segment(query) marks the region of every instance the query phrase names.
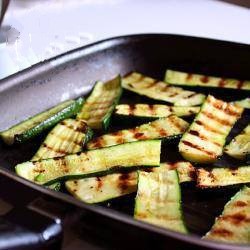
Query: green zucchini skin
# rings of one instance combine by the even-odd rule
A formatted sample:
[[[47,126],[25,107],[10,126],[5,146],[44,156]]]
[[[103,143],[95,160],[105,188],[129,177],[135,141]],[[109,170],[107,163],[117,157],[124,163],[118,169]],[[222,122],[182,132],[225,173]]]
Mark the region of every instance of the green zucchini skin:
[[[93,134],[92,130],[91,130],[83,120],[71,119],[65,119],[59,123],[51,130],[38,150],[31,160],[36,161],[43,159],[53,158],[63,156],[69,154],[73,154],[81,151],[84,144],[90,140]]]
[[[72,180],[66,182],[66,188],[73,196],[82,201],[90,204],[102,202],[136,192],[137,188],[137,171],[133,171],[126,173],[115,173],[107,175],[101,177],[97,177],[87,178],[79,180]],[[179,176],[180,182],[186,182],[193,181],[195,176],[195,169],[190,162],[179,161],[179,162],[170,163],[166,162],[160,164],[160,166],[170,170],[177,170]]]
[[[166,117],[170,115],[175,115],[179,117],[185,117],[194,115],[198,113],[200,109],[199,107],[188,107],[182,106],[184,107],[171,106],[159,104],[150,105],[148,104],[120,104],[115,107],[115,109],[114,114],[117,118],[126,120],[127,119],[131,119],[143,121],[150,121],[161,118]]]
[[[169,141],[175,139],[179,137],[183,134],[188,127],[188,123],[182,119],[173,115],[159,119],[149,123],[143,124],[137,127],[131,129],[127,129],[114,132],[109,134],[105,134],[99,137],[95,138],[87,144],[87,148],[90,149],[102,148],[134,141],[146,140],[157,139],[163,139]]]
[[[250,154],[250,124],[238,135],[224,148],[224,152],[234,158],[241,160],[245,160],[248,154]]]
[[[250,98],[246,98],[244,99],[232,102],[234,104],[236,104],[246,109],[250,109]]]
[[[31,181],[41,184],[50,185],[60,180],[77,179],[103,175],[106,174],[111,173],[120,169],[126,169],[128,170],[134,167],[150,167],[159,166],[160,162],[161,144],[161,140],[149,140],[147,141],[133,142],[106,148],[88,151],[56,158],[42,160],[33,162],[31,161],[18,164],[15,168],[18,175]]]
[[[134,218],[149,223],[172,230],[177,231],[183,233],[187,233],[187,230],[184,224],[182,213],[181,204],[181,192],[180,188],[178,175],[176,170],[170,170],[162,166],[160,168],[156,168],[151,171],[153,172],[138,171],[138,188],[135,203]]]
[[[105,83],[99,82],[96,83],[90,95],[87,99],[81,110],[76,117],[79,119],[84,119],[87,123],[92,129],[102,130],[106,131],[110,125],[111,117],[115,107],[118,103],[122,94],[121,77],[117,75],[117,77]]]
[[[133,92],[156,100],[163,101],[173,104],[175,106],[194,106],[199,105],[205,100],[205,95],[191,91],[185,90],[179,87],[175,87],[171,85],[161,81],[148,77],[136,72],[132,72],[132,73],[122,78],[122,86],[123,88]]]
[[[240,117],[243,111],[243,108],[223,101],[215,98],[213,96],[209,95],[203,104],[200,111],[197,115],[192,123],[181,139],[179,145],[179,151],[183,158],[189,161],[199,163],[212,163],[216,161],[218,157],[222,155],[223,151],[223,147],[226,141],[226,138],[235,123]]]
[[[250,166],[248,165],[246,166],[242,166],[233,168],[225,167],[216,167],[209,169],[202,168],[198,168],[196,171],[197,179],[197,186],[200,188],[213,188],[225,186],[235,185],[237,184],[250,183]]]
[[[250,238],[249,236],[250,232],[250,212],[249,214],[250,208],[250,187],[245,186],[231,198],[231,200],[226,204],[222,213],[218,218],[216,218],[215,222],[211,229],[203,238],[204,239],[227,242],[242,244],[250,244]]]
[[[0,137],[6,144],[11,145],[14,143],[23,143],[35,137],[40,134],[44,131],[52,127],[59,122],[67,118],[74,116],[81,108],[84,102],[84,98],[79,98],[73,102],[73,100],[67,101],[56,106],[48,110],[34,116],[8,129],[0,133]]]
[[[171,70],[167,70],[165,76],[165,82],[169,83],[170,84],[186,86],[198,86],[207,87],[226,88],[237,89],[246,90],[250,90],[250,81],[244,81],[233,79],[226,79],[218,77],[208,76],[197,74],[193,74],[185,72]]]

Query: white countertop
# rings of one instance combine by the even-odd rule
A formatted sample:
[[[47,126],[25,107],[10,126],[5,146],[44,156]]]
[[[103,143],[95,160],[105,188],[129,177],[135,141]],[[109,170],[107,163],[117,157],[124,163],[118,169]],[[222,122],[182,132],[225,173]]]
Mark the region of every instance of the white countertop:
[[[7,43],[0,44],[0,79],[39,62],[72,49],[109,37],[127,34],[144,33],[171,33],[213,38],[250,44],[250,10],[245,8],[214,0],[119,0],[73,0],[69,1],[61,0],[28,0],[24,1],[18,0],[12,0],[3,22],[6,29]]]

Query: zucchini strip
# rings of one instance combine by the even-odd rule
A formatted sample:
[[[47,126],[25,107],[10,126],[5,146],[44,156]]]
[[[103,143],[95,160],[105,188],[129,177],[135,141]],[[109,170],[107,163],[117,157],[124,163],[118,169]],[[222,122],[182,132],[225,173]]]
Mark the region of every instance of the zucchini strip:
[[[246,159],[246,157],[249,153],[250,155],[250,124],[238,135],[224,148],[224,152],[234,158],[242,160]]]
[[[87,124],[94,129],[100,129],[107,130],[109,126],[112,113],[115,107],[118,103],[122,93],[121,80],[120,76],[118,76],[106,83],[98,82],[96,83],[93,90],[83,106],[82,110],[78,113],[77,118],[86,120]]]
[[[125,173],[114,173],[107,175],[99,177],[93,177],[84,179],[67,181],[66,186],[67,190],[75,197],[80,200],[90,204],[102,202],[119,197],[125,195],[135,192],[137,188],[137,172],[135,171]]]
[[[53,158],[70,154],[76,153],[81,151],[84,144],[88,142],[92,137],[93,133],[92,131],[83,120],[65,119],[55,126],[50,132],[36,153],[31,160],[36,161],[43,159]]]
[[[234,104],[236,104],[246,109],[250,109],[250,98],[246,98],[244,99],[232,102]]]
[[[69,192],[78,199],[87,203],[97,203],[105,201],[112,199],[135,192],[136,192],[137,188],[137,175],[138,177],[136,170],[128,173],[115,173],[99,177],[85,178],[85,179],[66,181],[66,187]],[[180,182],[186,182],[194,180],[195,173],[195,169],[190,162],[176,162],[174,163],[161,163],[160,166],[170,170],[177,170],[180,178]]]
[[[152,172],[138,171],[138,189],[136,198],[135,202],[135,206],[134,217],[139,220],[172,230],[184,233],[187,233],[187,230],[184,224],[181,207],[181,193],[177,171],[175,170],[169,170],[163,166],[159,168],[152,169]]]
[[[178,116],[178,117],[189,116],[193,115],[198,113],[200,109],[199,107],[187,107],[183,106],[183,107],[172,106],[157,104],[152,105],[148,104],[121,104],[116,106],[114,113],[115,116],[119,117],[123,117],[126,119],[130,117],[144,120],[142,119],[155,119],[165,117],[167,117],[172,114]]]
[[[245,186],[231,198],[231,199],[225,206],[221,216],[216,218],[215,222],[211,229],[203,238],[208,239],[219,241],[230,242],[235,243],[239,243],[244,244],[242,243],[250,244],[250,187]]]
[[[223,167],[217,167],[209,169],[201,168],[197,169],[197,186],[201,188],[209,188],[239,184],[246,183],[250,183],[250,166],[242,166],[238,167],[231,168]]]
[[[179,151],[184,158],[185,159],[192,162],[203,163],[211,163],[216,161],[218,157],[222,155],[224,145],[226,141],[226,138],[235,123],[241,115],[243,111],[241,107],[227,103],[221,100],[215,99],[213,96],[209,95],[203,104],[200,111],[189,128],[183,136],[180,141],[179,146]]]
[[[43,160],[32,162],[31,161],[18,164],[15,169],[18,175],[31,181],[41,184],[49,185],[61,180],[85,178],[107,174],[120,169],[128,169],[141,166],[146,167],[150,167],[159,166],[160,162],[161,142],[160,140],[147,140],[149,141],[144,141],[124,144],[112,147],[88,151],[56,158]]]
[[[208,76],[199,74],[195,74],[177,71],[171,70],[167,70],[165,76],[165,82],[176,85],[191,86],[213,87],[224,88],[238,89],[245,90],[250,90],[250,81],[245,81],[234,79],[227,79],[219,77]]]
[[[185,90],[179,87],[174,87],[166,83],[143,75],[139,73],[134,72],[122,78],[122,84],[123,88],[144,96],[157,100],[165,101],[173,104],[176,106],[193,106],[200,105],[204,101],[205,95],[191,91]]]
[[[59,122],[67,118],[74,116],[81,108],[84,102],[84,98],[79,98],[76,100],[70,100],[60,104],[48,110],[34,116],[0,133],[0,136],[6,144],[11,145],[16,142],[18,143],[22,143],[38,135],[44,131],[52,127]]]
[[[185,132],[188,126],[188,123],[182,119],[173,115],[168,117],[159,119],[152,122],[141,125],[132,129],[122,130],[108,134],[103,135],[94,139],[87,144],[87,149],[92,149],[106,147],[125,143],[134,141],[154,139],[161,139],[165,138],[165,140],[169,140],[178,137]]]

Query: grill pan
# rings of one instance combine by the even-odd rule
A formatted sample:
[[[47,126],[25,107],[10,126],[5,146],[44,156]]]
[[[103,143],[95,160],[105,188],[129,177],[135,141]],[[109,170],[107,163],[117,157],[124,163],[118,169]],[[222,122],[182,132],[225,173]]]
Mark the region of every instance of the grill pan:
[[[201,38],[164,34],[142,34],[117,37],[98,42],[75,50],[43,62],[0,81],[0,130],[4,129],[65,100],[87,94],[92,87],[96,80],[108,80],[118,74],[124,75],[132,71],[136,71],[162,80],[167,68],[210,75],[236,78],[241,79],[250,79],[250,46],[241,44]],[[245,245],[237,245],[201,240],[200,236],[210,229],[215,217],[220,214],[225,204],[236,191],[238,187],[224,188],[211,191],[207,190],[198,190],[191,184],[187,183],[182,186],[184,216],[191,234],[184,235],[134,220],[131,216],[133,212],[134,194],[98,205],[88,205],[75,199],[66,193],[52,191],[25,180],[17,176],[14,171],[14,166],[19,163],[30,159],[40,145],[43,136],[27,143],[10,147],[0,144],[0,196],[9,201],[18,207],[27,207],[61,220],[64,230],[68,222],[73,222],[76,217],[80,225],[78,231],[82,232],[81,237],[88,235],[88,239],[93,239],[105,248],[124,249],[130,246],[146,249],[154,247],[161,249],[219,249],[241,250],[250,248]],[[238,100],[250,96],[249,91],[229,90],[195,87],[194,90],[198,92],[209,93],[228,101]],[[228,140],[250,121],[249,112],[245,111],[243,118],[238,122],[229,136]],[[122,102],[127,102],[133,96],[134,101],[144,101],[144,98],[125,92]],[[239,163],[224,156],[217,164],[222,165],[234,165]],[[176,147],[169,145],[166,158],[176,159]]]

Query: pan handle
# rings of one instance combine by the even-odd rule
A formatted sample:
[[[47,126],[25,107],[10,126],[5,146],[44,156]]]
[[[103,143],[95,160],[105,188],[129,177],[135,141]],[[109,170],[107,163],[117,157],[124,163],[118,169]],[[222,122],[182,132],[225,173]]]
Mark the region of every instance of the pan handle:
[[[0,250],[29,249],[60,249],[61,244],[62,240],[62,228],[60,220],[47,217],[28,208],[24,208],[16,207],[0,217]]]

